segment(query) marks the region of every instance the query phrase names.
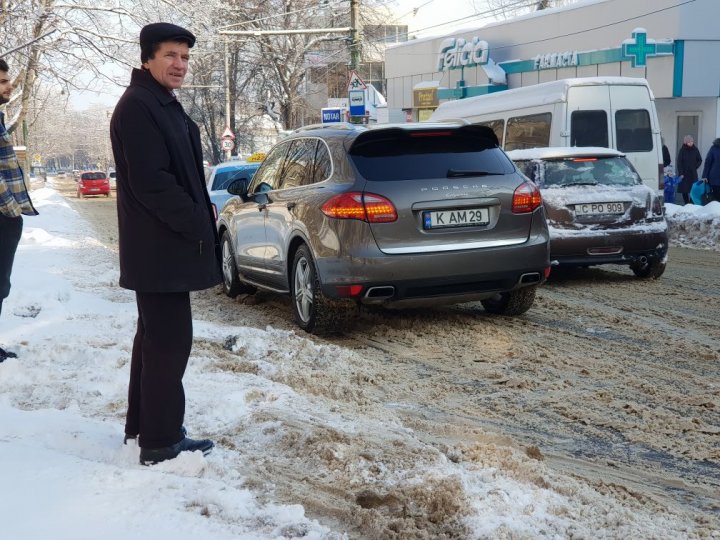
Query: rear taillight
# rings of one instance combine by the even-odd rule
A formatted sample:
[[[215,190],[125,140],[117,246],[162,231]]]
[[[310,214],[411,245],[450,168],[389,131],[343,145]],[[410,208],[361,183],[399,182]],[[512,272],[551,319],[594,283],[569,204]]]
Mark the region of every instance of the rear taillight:
[[[658,189],[663,191],[664,187],[664,167],[662,163],[658,163]]]
[[[357,297],[362,293],[363,287],[362,285],[345,285],[341,286],[336,286],[336,292],[339,297]]]
[[[514,190],[512,202],[512,213],[528,213],[532,212],[542,204],[542,197],[539,189],[534,183],[526,182]]]
[[[386,198],[376,194],[357,192],[350,192],[337,195],[328,200],[322,207],[322,212],[329,217],[340,219],[356,219],[372,223],[382,223],[393,222],[397,220],[397,212],[391,201]]]
[[[215,221],[219,220],[218,219],[218,215],[217,208],[215,204],[216,203],[211,203],[212,208]]]

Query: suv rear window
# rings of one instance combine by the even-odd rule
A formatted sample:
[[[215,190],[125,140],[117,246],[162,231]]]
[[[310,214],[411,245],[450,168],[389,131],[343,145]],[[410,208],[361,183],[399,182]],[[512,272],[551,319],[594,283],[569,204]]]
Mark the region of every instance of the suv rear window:
[[[364,178],[371,181],[417,180],[452,177],[480,177],[488,175],[500,175],[512,173],[515,169],[507,156],[498,148],[495,141],[468,131],[438,129],[430,131],[407,131],[398,129],[380,133],[369,134],[363,139],[356,142],[350,150],[350,158]]]

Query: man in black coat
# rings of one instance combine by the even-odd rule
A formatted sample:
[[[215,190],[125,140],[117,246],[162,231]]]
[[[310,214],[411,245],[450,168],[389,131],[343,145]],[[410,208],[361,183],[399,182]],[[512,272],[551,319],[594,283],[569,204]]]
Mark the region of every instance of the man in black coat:
[[[142,69],[133,69],[130,84],[116,106],[111,122],[111,138],[117,176],[117,203],[119,234],[120,286],[137,292],[138,320],[131,361],[125,440],[138,439],[141,463],[147,465],[174,458],[182,451],[201,451],[206,454],[213,448],[212,441],[187,439],[183,425],[185,402],[182,380],[192,347],[192,320],[189,291],[209,288],[221,282],[219,243],[211,205],[205,186],[199,129],[183,110],[174,93],[182,84],[187,73],[190,49],[195,43],[195,36],[184,28],[167,23],[154,23],[144,27],[140,34]]]

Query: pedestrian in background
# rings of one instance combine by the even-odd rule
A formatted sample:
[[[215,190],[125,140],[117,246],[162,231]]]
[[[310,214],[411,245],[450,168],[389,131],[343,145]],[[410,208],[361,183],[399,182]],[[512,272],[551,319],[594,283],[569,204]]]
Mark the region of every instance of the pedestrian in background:
[[[219,242],[210,201],[205,186],[199,129],[184,111],[174,92],[181,87],[188,71],[189,51],[196,37],[186,29],[167,23],[154,23],[141,28],[140,39],[142,69],[132,69],[131,82],[115,108],[110,125],[113,152],[116,164],[120,273],[120,286],[135,291],[138,310],[138,321],[132,354],[124,441],[137,438],[140,448],[140,464],[148,465],[174,458],[182,451],[201,451],[206,455],[214,446],[212,441],[187,439],[184,426],[185,398],[182,380],[189,358],[193,337],[190,291],[209,288],[221,282]]]
[[[662,145],[663,167],[666,168],[670,166],[672,162],[671,157],[669,150],[665,144],[663,139],[661,139],[662,143]]]
[[[703,179],[710,185],[712,192],[712,196],[714,200],[720,202],[720,138],[716,138],[713,143],[706,156],[703,172]]]
[[[10,136],[6,129],[4,119],[4,112],[0,112],[0,314],[2,310],[2,301],[8,297],[11,285],[10,280],[15,254],[22,234],[23,222],[22,215],[32,216],[38,214],[31,202],[24,180],[24,176],[14,151]],[[5,59],[0,59],[0,106],[9,102],[13,88],[9,75],[9,67]],[[7,358],[17,358],[16,353],[0,348],[0,363]]]
[[[702,163],[702,158],[698,149],[694,144],[694,138],[690,135],[684,136],[684,142],[679,151],[676,160],[676,173],[681,181],[678,187],[678,191],[681,195],[685,204],[690,203],[689,194],[693,184],[698,178],[698,174],[697,170]]]

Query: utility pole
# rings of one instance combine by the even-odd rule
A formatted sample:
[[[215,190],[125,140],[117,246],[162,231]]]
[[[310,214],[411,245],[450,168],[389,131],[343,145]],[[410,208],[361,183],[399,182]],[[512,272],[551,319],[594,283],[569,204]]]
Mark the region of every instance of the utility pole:
[[[224,44],[225,48],[224,60],[225,76],[225,101],[226,109],[225,113],[226,129],[232,131],[231,123],[230,82],[229,53],[229,49],[228,40],[226,39]],[[231,148],[225,150],[225,159],[229,160],[233,149]]]
[[[350,36],[350,70],[357,70],[360,64],[361,52],[361,42],[360,35],[362,30],[359,12],[360,6],[360,0],[351,0],[350,27],[351,25]]]

